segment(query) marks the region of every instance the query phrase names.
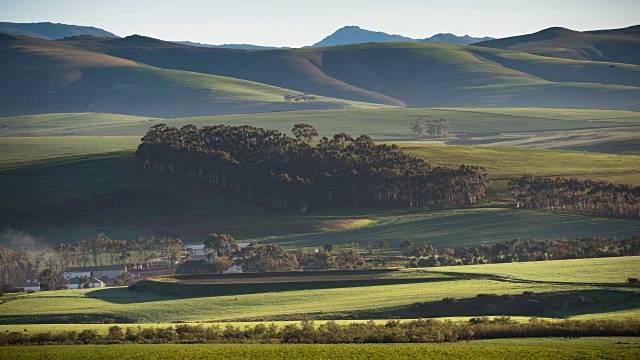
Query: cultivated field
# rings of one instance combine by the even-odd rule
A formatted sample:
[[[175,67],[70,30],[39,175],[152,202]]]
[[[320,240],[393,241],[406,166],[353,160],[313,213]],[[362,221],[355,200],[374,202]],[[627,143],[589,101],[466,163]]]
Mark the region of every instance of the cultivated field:
[[[13,359],[37,359],[41,358],[54,359],[135,359],[139,358],[152,359],[236,359],[241,358],[286,359],[413,359],[418,358],[441,359],[503,359],[507,358],[530,359],[604,358],[616,360],[634,358],[640,355],[638,339],[626,337],[610,337],[604,338],[560,339],[522,339],[486,340],[448,344],[358,344],[322,345],[272,345],[252,344],[230,345],[209,344],[205,345],[149,345],[104,345],[6,347],[0,348],[0,355]]]

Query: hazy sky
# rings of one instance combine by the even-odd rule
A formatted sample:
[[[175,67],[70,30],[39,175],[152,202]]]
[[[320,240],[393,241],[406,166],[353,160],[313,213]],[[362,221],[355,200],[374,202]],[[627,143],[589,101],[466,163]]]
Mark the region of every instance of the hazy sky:
[[[534,32],[552,26],[560,26],[578,30],[617,28],[640,24],[640,0],[498,0],[494,1],[466,0],[386,0],[319,0],[315,1],[295,0],[230,0],[224,1],[184,0],[0,0],[0,21],[17,22],[52,22],[100,27],[120,36],[139,34],[167,40],[187,40],[210,44],[241,43],[298,47],[315,43],[344,25],[355,25],[368,29],[417,38],[425,38],[437,33],[453,33],[457,35],[504,37]]]

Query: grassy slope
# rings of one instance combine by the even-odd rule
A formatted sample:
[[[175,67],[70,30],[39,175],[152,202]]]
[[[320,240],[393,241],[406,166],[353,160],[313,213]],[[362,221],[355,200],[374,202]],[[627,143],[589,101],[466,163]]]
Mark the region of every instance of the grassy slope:
[[[131,157],[129,152],[110,154],[58,158],[58,165],[51,166],[52,159],[28,167],[2,171],[0,179],[2,226],[22,230],[48,243],[92,238],[101,231],[115,238],[133,239],[143,235],[178,236],[190,242],[198,242],[211,232],[228,232],[240,239],[257,238],[290,246],[319,246],[329,243],[336,245],[354,241],[363,246],[369,241],[390,240],[394,252],[405,238],[418,243],[426,241],[438,247],[472,245],[482,242],[492,243],[519,237],[523,239],[566,237],[571,239],[594,234],[627,238],[638,233],[637,220],[595,218],[564,213],[507,209],[501,204],[487,204],[482,207],[465,209],[427,208],[389,210],[357,209],[330,210],[306,214],[286,213],[265,209],[216,190],[206,183],[142,169]],[[439,165],[470,163],[488,166],[491,175],[503,179],[526,171],[540,175],[559,175],[606,179],[638,185],[638,156],[597,154],[541,150],[497,149],[410,145],[409,151]],[[101,138],[65,137],[50,137],[36,147],[30,141],[38,138],[0,138],[0,147],[36,160],[40,150],[53,143],[63,151],[79,153],[88,141],[105,141]],[[118,194],[128,190],[130,199],[110,208],[102,206],[105,194]],[[506,197],[506,179],[492,183],[491,194],[495,197]],[[5,159],[4,164],[20,165],[20,159]],[[79,207],[77,199],[85,199],[85,205]]]
[[[404,284],[355,286],[345,281],[340,287],[308,290],[298,288],[287,291],[273,292],[268,285],[238,285],[235,293],[217,296],[181,297],[152,292],[135,292],[122,288],[112,288],[88,290],[68,290],[20,295],[0,305],[0,314],[5,323],[46,322],[78,322],[83,316],[88,322],[111,317],[121,322],[156,322],[222,320],[229,319],[282,317],[288,314],[314,313],[345,314],[376,310],[392,309],[418,302],[438,301],[445,297],[454,297],[458,299],[473,298],[478,294],[519,294],[526,290],[537,293],[570,292],[582,293],[590,300],[596,293],[601,296],[611,293],[611,297],[602,297],[598,312],[591,307],[558,309],[549,314],[555,316],[574,316],[591,314],[591,318],[607,318],[610,311],[617,318],[622,310],[628,316],[638,316],[637,289],[624,286],[626,278],[635,275],[640,257],[617,258],[578,260],[583,265],[591,270],[583,273],[571,272],[577,260],[493,265],[488,268],[490,273],[504,274],[518,278],[531,278],[530,282],[500,281],[486,279],[466,280],[462,279],[443,281],[440,272],[451,274],[451,270],[462,271],[469,274],[487,272],[486,267],[470,267],[406,270],[404,276],[428,279],[433,276],[432,281]],[[561,274],[570,274],[569,278],[549,274],[551,266]],[[537,268],[544,274],[540,283],[535,275]]]
[[[348,106],[374,106],[329,98],[320,98],[314,103],[287,103],[282,97],[295,91],[249,81],[184,71],[162,69],[99,53],[84,51],[65,43],[33,39],[19,36],[1,35],[0,40],[0,74],[4,80],[0,93],[0,107],[4,113],[30,113],[64,111],[107,111],[115,113],[136,114],[148,116],[183,116],[209,114],[220,114],[302,109],[340,108]]]
[[[547,56],[583,60],[608,61],[621,63],[640,64],[638,60],[640,40],[638,38],[638,26],[629,28],[604,31],[579,32],[561,28],[550,28],[531,34],[476,43],[475,45],[497,48],[509,49]]]
[[[321,135],[330,137],[335,133],[344,132],[356,135],[366,133],[378,141],[406,141],[414,139],[409,130],[410,123],[422,115],[430,119],[448,118],[451,123],[451,132],[455,137],[446,142],[457,144],[478,145],[500,145],[525,147],[568,148],[579,150],[640,153],[640,147],[635,140],[640,132],[640,116],[637,112],[570,109],[517,108],[506,109],[463,108],[458,109],[356,109],[282,112],[200,117],[176,119],[151,119],[143,117],[130,117],[119,115],[84,113],[74,114],[47,114],[28,116],[0,118],[0,136],[54,136],[67,135],[98,136],[142,136],[151,125],[162,122],[179,127],[190,123],[200,126],[224,123],[231,125],[248,124],[289,133],[294,124],[304,122],[315,126]]]
[[[323,95],[360,101],[417,107],[446,106],[450,107],[473,106],[497,106],[501,107],[530,106],[636,109],[640,91],[637,87],[640,83],[637,67],[631,65],[605,69],[606,65],[587,62],[573,62],[511,52],[484,48],[432,43],[376,43],[317,48],[277,50],[256,52],[224,51],[217,49],[192,49],[170,45],[154,39],[127,39],[68,41],[78,47],[94,50],[160,67],[235,77]],[[562,74],[559,78],[552,76],[548,78],[544,74]],[[503,60],[488,59],[496,56]]]
[[[503,359],[507,358],[534,359],[600,358],[615,359],[633,358],[638,356],[637,343],[635,338],[614,338],[552,339],[525,339],[487,340],[446,344],[327,344],[266,345],[246,344],[224,345],[148,345],[118,345],[102,346],[98,345],[70,346],[30,346],[28,350],[20,347],[7,347],[0,350],[0,354],[5,354],[7,358],[18,359],[45,358],[50,359],[116,359],[131,358],[162,359],[234,359],[243,358],[282,359],[400,359],[421,358],[474,360],[479,358],[488,359]]]

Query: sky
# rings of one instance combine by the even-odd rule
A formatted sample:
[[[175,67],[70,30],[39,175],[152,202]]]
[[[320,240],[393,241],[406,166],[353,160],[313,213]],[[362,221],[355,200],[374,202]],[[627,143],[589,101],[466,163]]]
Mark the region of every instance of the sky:
[[[243,43],[261,45],[299,47],[316,43],[339,28],[348,25],[416,38],[426,38],[438,33],[466,34],[478,37],[488,36],[499,38],[535,32],[553,26],[560,26],[580,31],[626,27],[640,24],[640,1],[636,0],[484,0],[386,0],[319,0],[315,1],[293,0],[179,0],[0,0],[0,22],[50,22],[99,27],[120,36],[136,34],[172,41],[185,40],[210,44]]]

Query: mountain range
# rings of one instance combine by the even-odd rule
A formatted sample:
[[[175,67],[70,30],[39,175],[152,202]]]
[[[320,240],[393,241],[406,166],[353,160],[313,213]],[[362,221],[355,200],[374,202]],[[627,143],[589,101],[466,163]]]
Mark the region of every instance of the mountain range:
[[[37,23],[22,23],[0,22],[0,33],[4,33],[20,35],[51,40],[62,39],[62,38],[83,35],[89,35],[99,37],[104,37],[115,38],[119,36],[105,30],[94,27],[86,26],[71,25],[47,22]]]
[[[406,37],[362,29],[356,26],[345,26],[311,47],[329,46],[373,42],[437,42],[466,45],[481,41],[491,40],[491,37],[476,38],[466,35],[461,37],[451,34],[439,34],[423,39],[413,39]],[[114,38],[119,37],[112,33],[98,28],[73,25],[47,23],[17,23],[1,22],[0,27],[0,32],[9,34],[22,35],[44,39],[55,40],[74,36],[85,35]],[[173,41],[181,44],[209,48],[223,48],[249,50],[269,50],[283,47],[264,46],[249,44],[224,44],[216,45],[187,41]]]
[[[461,37],[451,34],[437,34],[429,38],[421,39],[414,39],[398,35],[393,35],[383,32],[366,30],[356,26],[345,26],[322,40],[312,45],[312,47],[317,47],[343,45],[352,44],[376,42],[438,42],[450,44],[458,44],[467,45],[483,41],[492,40],[492,37],[476,38],[466,35]]]
[[[26,114],[52,112],[106,112],[159,117],[170,117],[308,109],[325,109],[351,107],[545,107],[590,108],[640,110],[640,67],[637,63],[638,27],[584,33],[554,28],[525,36],[482,42],[470,46],[423,42],[389,42],[257,51],[234,49],[196,47],[137,35],[115,38],[80,35],[54,41],[0,33],[0,115]],[[317,101],[286,102],[285,95],[313,93]],[[554,49],[567,49],[544,54],[546,41],[553,41]],[[585,58],[575,59],[577,53]]]

